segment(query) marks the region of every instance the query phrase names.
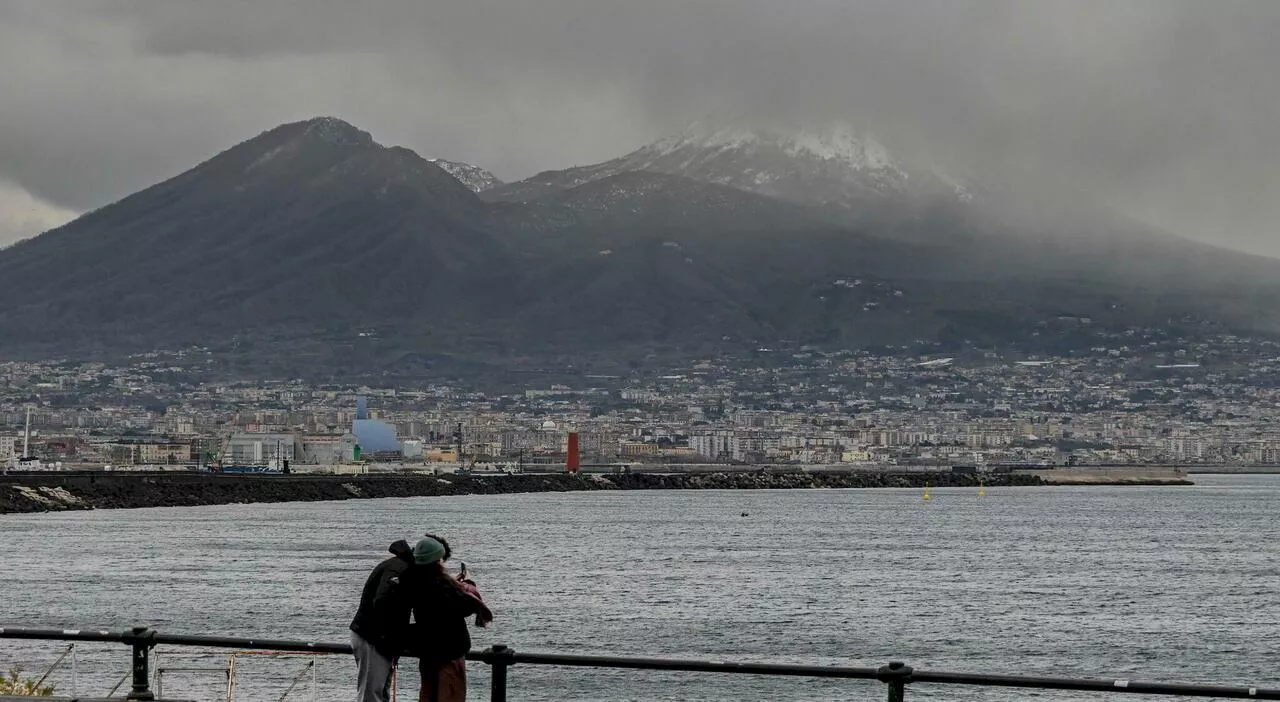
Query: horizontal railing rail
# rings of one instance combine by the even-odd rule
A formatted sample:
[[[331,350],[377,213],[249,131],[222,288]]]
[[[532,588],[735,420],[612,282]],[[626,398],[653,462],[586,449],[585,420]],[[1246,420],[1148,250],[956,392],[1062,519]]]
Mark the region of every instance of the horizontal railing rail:
[[[787,664],[621,656],[519,652],[502,645],[471,651],[466,658],[492,666],[491,702],[506,702],[508,668],[515,665],[605,668],[821,678],[875,680],[887,684],[889,702],[902,702],[907,684],[926,683],[955,685],[1238,699],[1280,700],[1280,689],[1241,685],[1214,685],[1156,682],[1122,679],[1099,679],[1027,676],[918,670],[896,661],[877,668]],[[47,629],[23,627],[0,627],[0,638],[119,643],[133,647],[132,688],[126,700],[155,700],[149,686],[149,651],[158,645],[267,650],[350,656],[352,649],[348,644],[288,640],[191,635],[162,634],[147,627],[118,630]]]

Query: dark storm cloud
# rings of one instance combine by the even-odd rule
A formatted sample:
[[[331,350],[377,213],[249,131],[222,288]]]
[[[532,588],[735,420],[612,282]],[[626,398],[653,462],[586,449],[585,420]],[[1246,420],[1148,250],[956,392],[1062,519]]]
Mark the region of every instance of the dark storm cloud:
[[[842,119],[872,132],[905,160],[936,165],[959,175],[1072,198],[1090,195],[1180,233],[1214,242],[1280,254],[1275,234],[1280,186],[1280,42],[1280,3],[1183,0],[888,1],[778,0],[511,0],[308,2],[23,2],[0,4],[0,177],[49,205],[81,210],[109,202],[282,121],[335,113],[373,133],[379,140],[492,168],[503,178],[608,158],[707,115],[761,124]]]

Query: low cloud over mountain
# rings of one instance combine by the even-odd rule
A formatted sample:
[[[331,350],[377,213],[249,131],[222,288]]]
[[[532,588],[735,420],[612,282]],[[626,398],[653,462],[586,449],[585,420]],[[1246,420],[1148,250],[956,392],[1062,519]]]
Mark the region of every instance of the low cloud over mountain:
[[[999,192],[974,198],[953,183],[895,159],[867,138],[804,136],[715,131],[693,142],[685,135],[594,165],[541,174],[533,179],[476,193],[444,168],[403,147],[385,147],[366,132],[335,118],[318,118],[279,126],[167,180],[0,253],[0,352],[93,353],[200,344],[264,344],[299,364],[333,365],[335,352],[375,338],[381,353],[363,363],[434,353],[498,359],[515,355],[689,353],[782,344],[809,344],[838,348],[929,343],[949,348],[1015,346],[1060,350],[1130,328],[1149,326],[1192,336],[1229,329],[1269,333],[1276,328],[1274,279],[1280,264],[1169,237],[1098,209],[1079,233],[1034,225],[1001,208]]]

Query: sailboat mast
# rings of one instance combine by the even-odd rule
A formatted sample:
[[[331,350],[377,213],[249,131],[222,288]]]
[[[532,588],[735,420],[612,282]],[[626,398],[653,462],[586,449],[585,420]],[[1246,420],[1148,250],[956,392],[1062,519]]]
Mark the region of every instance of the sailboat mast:
[[[31,409],[28,405],[26,415],[26,419],[23,444],[23,449],[21,458],[24,460],[28,458],[29,454],[30,425],[31,419]]]

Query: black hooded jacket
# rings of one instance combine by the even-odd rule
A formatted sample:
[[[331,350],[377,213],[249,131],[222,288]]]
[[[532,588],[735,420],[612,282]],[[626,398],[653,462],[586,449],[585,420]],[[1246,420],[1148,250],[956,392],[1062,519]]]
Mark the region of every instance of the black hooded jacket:
[[[414,563],[412,549],[405,539],[392,543],[388,550],[394,556],[385,560],[373,569],[364,586],[358,610],[350,625],[350,629],[371,644],[383,655],[389,658],[398,657],[403,651],[409,635],[410,617],[413,602],[410,596],[408,579]]]
[[[408,649],[410,654],[421,658],[424,663],[439,663],[464,657],[469,650],[471,642],[466,618],[477,613],[482,607],[479,601],[462,590],[451,576],[443,572],[434,572],[424,567],[416,571],[414,591],[411,598],[414,623]]]

